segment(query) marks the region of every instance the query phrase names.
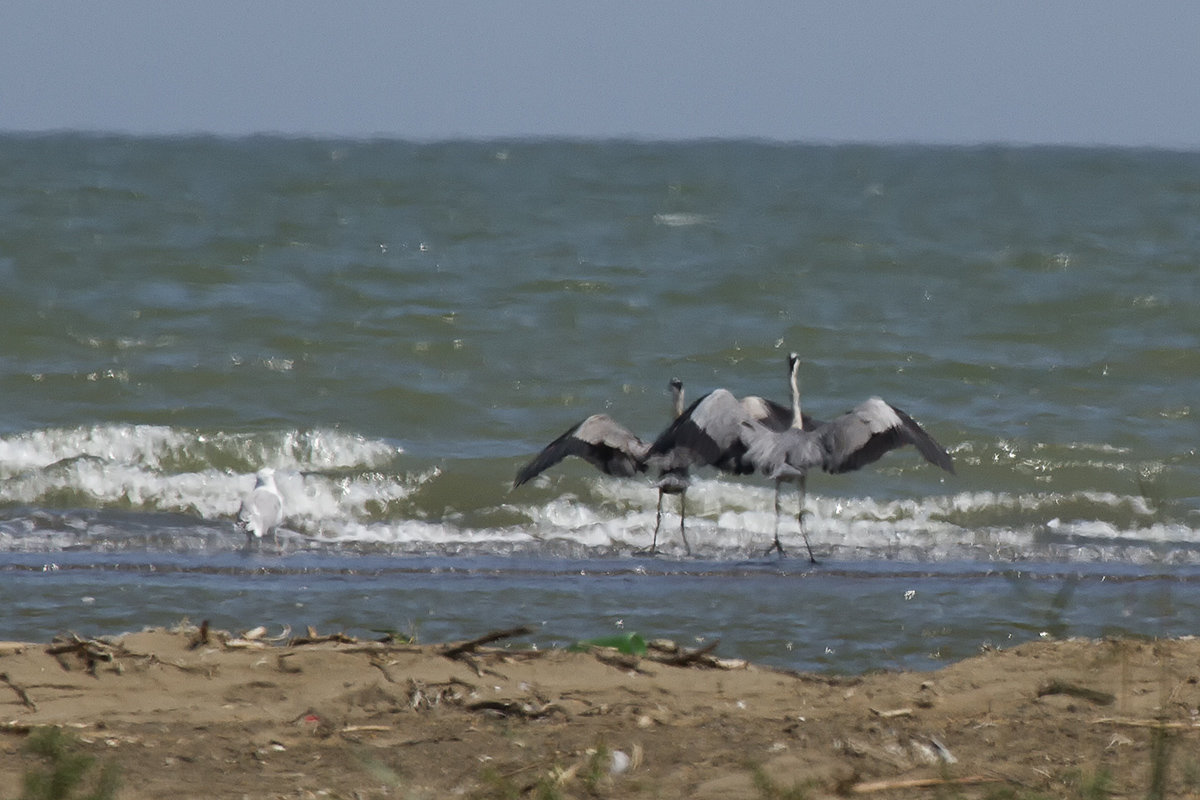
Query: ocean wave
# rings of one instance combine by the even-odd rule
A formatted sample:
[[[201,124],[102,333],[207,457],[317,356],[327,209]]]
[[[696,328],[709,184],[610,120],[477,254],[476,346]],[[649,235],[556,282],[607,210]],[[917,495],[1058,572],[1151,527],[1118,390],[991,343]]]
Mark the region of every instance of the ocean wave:
[[[506,489],[513,465],[508,459],[409,461],[395,443],[334,430],[282,430],[251,433],[198,432],[161,426],[115,424],[24,432],[0,438],[0,551],[73,549],[206,551],[246,546],[232,520],[260,465],[274,466],[287,513],[283,550],[323,549],[396,553],[608,556],[640,553],[654,541],[658,496],[651,483],[569,472],[514,493]],[[1198,561],[1194,520],[1173,518],[1142,495],[1082,488],[1074,491],[967,491],[898,497],[808,493],[803,529],[823,558],[843,559],[1104,561],[1113,559]],[[773,486],[757,481],[697,476],[686,497],[688,547],[679,535],[679,497],[664,497],[658,547],[669,556],[719,560],[762,555],[778,530],[786,549],[803,553],[796,491],[786,486],[777,519]]]
[[[402,449],[387,442],[331,430],[277,431],[250,434],[206,433],[157,426],[120,424],[32,431],[0,438],[0,503],[49,510],[74,508],[185,514],[207,520],[231,517],[254,484],[254,472],[264,465],[276,468],[279,485],[286,498],[289,524],[318,531],[327,519],[367,519],[387,514],[389,505],[405,498],[433,476],[434,472],[394,473],[393,466]]]

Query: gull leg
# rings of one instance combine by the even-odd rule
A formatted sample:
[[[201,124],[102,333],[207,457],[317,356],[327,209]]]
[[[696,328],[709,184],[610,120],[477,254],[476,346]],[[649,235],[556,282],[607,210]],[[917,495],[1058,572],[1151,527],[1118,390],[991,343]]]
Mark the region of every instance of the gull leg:
[[[692,553],[686,534],[685,525],[686,514],[685,516],[685,508],[686,490],[680,492],[680,534],[686,551],[689,557]]]

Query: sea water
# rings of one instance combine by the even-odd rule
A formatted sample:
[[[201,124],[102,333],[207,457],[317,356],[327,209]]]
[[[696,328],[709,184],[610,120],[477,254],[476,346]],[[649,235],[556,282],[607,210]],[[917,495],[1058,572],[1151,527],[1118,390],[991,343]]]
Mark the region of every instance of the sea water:
[[[45,639],[63,630],[103,634],[189,619],[229,628],[336,628],[361,637],[398,629],[435,642],[526,623],[538,630],[522,642],[546,647],[623,630],[699,644],[721,639],[718,654],[802,669],[928,668],[988,646],[1072,635],[1195,633],[1200,590],[1200,463],[1195,405],[1200,393],[1200,154],[1150,150],[1010,147],[824,146],[746,141],[393,141],[64,135],[0,135],[0,609],[0,638]],[[763,479],[698,472],[686,497],[688,555],[678,534],[678,498],[667,497],[658,558],[647,558],[658,498],[649,477],[613,479],[572,458],[514,491],[515,471],[560,432],[600,411],[650,439],[670,421],[669,378],[680,377],[691,400],[716,387],[788,401],[786,355],[799,352],[804,411],[827,419],[876,394],[913,415],[955,458],[956,475],[941,472],[907,447],[854,474],[810,476],[804,526],[821,563],[809,565],[798,529],[796,492],[785,486],[780,531],[788,557],[764,556],[775,530],[774,487]],[[248,544],[233,519],[258,467],[274,466],[288,515],[278,539]]]

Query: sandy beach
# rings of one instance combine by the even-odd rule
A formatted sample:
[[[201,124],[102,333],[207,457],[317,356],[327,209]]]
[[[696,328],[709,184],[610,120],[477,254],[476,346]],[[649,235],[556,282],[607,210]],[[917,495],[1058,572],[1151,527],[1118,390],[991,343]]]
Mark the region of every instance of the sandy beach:
[[[1200,689],[1200,641],[1042,641],[983,653],[935,672],[884,673],[850,677],[795,674],[721,658],[719,645],[705,651],[674,650],[667,642],[638,655],[603,648],[582,652],[522,650],[509,646],[503,630],[468,642],[420,645],[373,642],[316,634],[274,639],[262,629],[235,634],[184,625],[97,639],[61,638],[52,643],[0,643],[0,797],[17,797],[23,774],[46,766],[26,745],[41,725],[70,730],[81,751],[120,771],[119,798],[630,797],[746,798],[847,796],[1076,797],[1098,788],[1142,796],[1155,780],[1175,797],[1200,790],[1200,762],[1194,753]]]

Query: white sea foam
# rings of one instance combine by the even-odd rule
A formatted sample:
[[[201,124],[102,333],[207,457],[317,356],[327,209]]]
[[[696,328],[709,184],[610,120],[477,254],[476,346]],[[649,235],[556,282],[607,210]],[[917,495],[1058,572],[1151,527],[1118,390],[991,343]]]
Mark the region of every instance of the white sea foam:
[[[653,218],[656,224],[671,227],[686,227],[698,225],[709,224],[714,220],[709,216],[696,213],[682,212],[665,212],[655,214]]]
[[[892,499],[828,496],[809,492],[805,505],[805,529],[814,547],[836,550],[837,556],[947,558],[1025,558],[1037,555],[1087,560],[1111,557],[1112,551],[1158,544],[1186,546],[1196,538],[1196,530],[1187,524],[1161,521],[1143,496],[1085,490],[1073,492],[1012,493],[981,491]],[[525,510],[540,536],[567,535],[591,542],[608,535],[598,546],[648,547],[654,524],[657,493],[648,481],[614,480],[597,476],[588,488],[596,495],[587,505],[573,498],[561,498]],[[719,557],[757,551],[769,545],[776,529],[773,486],[713,478],[695,478],[687,496],[687,534],[694,552]],[[781,499],[780,538],[790,551],[802,546],[797,517],[797,492],[787,486]],[[669,496],[664,502],[660,546],[683,552],[678,540],[678,499]],[[1078,517],[1063,521],[1063,510],[1070,510]]]
[[[44,429],[0,437],[0,476],[7,476],[31,468],[43,468],[62,461],[84,457],[98,458],[107,462],[134,464],[153,469],[189,459],[217,458],[275,467],[279,469],[310,470],[349,468],[372,468],[384,465],[401,450],[395,445],[359,436],[326,430],[294,431],[263,434],[194,432],[161,426],[116,424],[63,429]]]
[[[401,453],[395,445],[335,431],[293,431],[263,434],[202,434],[161,426],[115,425],[33,431],[0,438],[0,502],[50,508],[61,506],[189,514],[205,519],[231,518],[254,483],[254,473],[259,466],[273,466],[288,509],[286,527],[322,531],[334,520],[361,520],[386,514],[390,505],[411,495],[437,472],[390,474],[380,470]]]
[[[400,551],[508,552],[546,547],[574,552],[627,552],[647,548],[652,540],[658,496],[650,481],[589,476],[571,490],[551,497],[535,489],[521,495],[464,492],[454,465],[405,468],[396,445],[334,430],[245,433],[200,433],[163,426],[101,425],[71,429],[48,429],[0,437],[0,504],[34,509],[29,526],[15,513],[0,531],[0,549],[17,550],[36,540],[41,548],[120,539],[122,523],[88,516],[96,511],[130,514],[170,514],[197,521],[190,532],[184,523],[163,525],[145,536],[188,539],[232,531],[232,519],[261,465],[274,467],[288,513],[284,528],[317,543],[390,547]],[[980,491],[875,498],[808,493],[804,527],[815,548],[834,557],[1106,559],[1135,552],[1143,559],[1191,548],[1197,533],[1193,525],[1163,517],[1143,496],[1091,490],[1012,493]],[[774,487],[767,482],[697,475],[686,497],[688,539],[695,556],[737,559],[766,549],[778,525],[784,546],[795,552],[801,545],[795,488],[785,487],[778,524],[774,510]],[[685,552],[679,534],[679,497],[665,497],[658,546],[671,555]]]

